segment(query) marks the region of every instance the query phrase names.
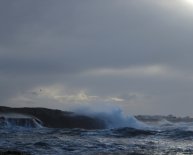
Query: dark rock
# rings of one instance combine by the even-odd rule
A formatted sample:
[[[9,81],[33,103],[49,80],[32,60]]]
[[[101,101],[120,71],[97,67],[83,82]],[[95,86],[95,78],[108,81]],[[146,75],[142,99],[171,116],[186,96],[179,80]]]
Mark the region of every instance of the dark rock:
[[[42,121],[43,125],[43,126],[53,128],[73,128],[92,129],[104,129],[105,127],[105,122],[97,118],[82,115],[78,115],[74,113],[70,112],[65,112],[60,110],[56,110],[44,108],[13,108],[0,106],[0,113],[14,113],[32,116]]]
[[[0,151],[0,155],[31,155],[29,153],[18,151],[13,151],[7,150],[9,151]]]

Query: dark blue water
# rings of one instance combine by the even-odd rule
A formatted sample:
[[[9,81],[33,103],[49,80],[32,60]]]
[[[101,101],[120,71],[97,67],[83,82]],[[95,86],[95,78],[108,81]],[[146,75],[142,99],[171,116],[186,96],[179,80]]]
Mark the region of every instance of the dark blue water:
[[[77,155],[126,155],[133,154],[144,155],[162,155],[169,154],[174,155],[193,154],[193,123],[172,123],[170,124],[166,123],[160,123],[154,124],[148,124],[147,127],[136,128],[128,127],[100,130],[69,129],[55,129],[40,127],[34,128],[14,126],[4,127],[1,126],[0,131],[0,150],[18,150],[29,153],[32,155]]]

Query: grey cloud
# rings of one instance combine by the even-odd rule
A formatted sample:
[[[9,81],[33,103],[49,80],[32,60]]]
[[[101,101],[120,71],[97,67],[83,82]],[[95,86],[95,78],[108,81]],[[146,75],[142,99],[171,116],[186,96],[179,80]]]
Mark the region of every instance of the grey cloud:
[[[175,70],[179,70],[179,74],[192,73],[192,67],[193,31],[192,12],[186,10],[185,4],[182,6],[180,0],[169,2],[165,0],[161,1],[145,0],[146,1],[134,0],[129,1],[125,0],[115,1],[117,0],[105,1],[101,0],[93,1],[85,0],[81,1],[45,0],[19,0],[15,1],[11,0],[2,0],[0,3],[0,17],[1,21],[0,28],[0,66],[1,86],[0,90],[1,94],[1,105],[6,104],[6,100],[40,85],[46,85],[59,84],[76,89],[88,89],[93,95],[102,96],[115,96],[127,93],[137,92],[151,96],[155,96],[157,99],[153,106],[157,107],[163,105],[162,101],[172,106],[181,104],[179,98],[185,99],[187,97],[186,93],[192,92],[190,79],[179,78],[174,76],[174,79],[158,77],[124,77],[100,76],[102,77],[85,76],[86,71],[105,68],[116,69],[128,68],[133,66],[160,65],[165,65],[169,66]],[[187,98],[191,98],[189,94]],[[176,97],[176,99],[170,99]]]
[[[89,66],[94,67],[110,66],[109,67],[125,66],[133,64],[138,64],[164,62],[164,63],[169,61],[178,55],[181,55],[182,49],[188,45],[192,48],[191,40],[187,37],[191,37],[191,28],[187,29],[187,26],[181,28],[176,18],[174,22],[169,21],[173,18],[168,15],[163,17],[150,5],[137,7],[136,5],[140,5],[133,2],[128,3],[128,8],[122,8],[114,6],[112,2],[101,5],[101,2],[88,3],[84,2],[79,8],[76,3],[70,3],[59,1],[54,6],[50,1],[45,3],[49,6],[47,10],[43,7],[39,14],[29,8],[28,14],[31,14],[35,12],[35,19],[31,18],[24,20],[23,22],[14,22],[7,25],[13,25],[17,23],[16,28],[20,30],[19,32],[15,34],[15,39],[16,43],[20,39],[20,46],[16,45],[13,50],[20,52],[21,57],[28,58],[28,53],[32,52],[37,54],[33,54],[34,59],[36,59],[37,55],[42,58],[48,58],[48,60],[58,61],[58,58],[53,55],[61,54],[59,61],[76,60],[71,62],[76,66],[84,68]],[[33,8],[37,9],[42,2],[39,4],[36,0]],[[189,53],[190,49],[186,48],[187,53]],[[9,37],[9,32],[5,35]],[[74,8],[71,10],[66,8]],[[89,59],[84,58],[89,56]],[[126,3],[124,0],[122,3]],[[166,58],[165,55],[169,55]]]

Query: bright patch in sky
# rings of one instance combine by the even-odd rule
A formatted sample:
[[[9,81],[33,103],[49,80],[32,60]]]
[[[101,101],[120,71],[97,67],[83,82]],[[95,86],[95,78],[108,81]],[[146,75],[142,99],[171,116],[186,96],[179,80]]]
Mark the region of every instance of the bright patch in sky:
[[[193,5],[193,0],[186,0],[184,1],[191,5]]]

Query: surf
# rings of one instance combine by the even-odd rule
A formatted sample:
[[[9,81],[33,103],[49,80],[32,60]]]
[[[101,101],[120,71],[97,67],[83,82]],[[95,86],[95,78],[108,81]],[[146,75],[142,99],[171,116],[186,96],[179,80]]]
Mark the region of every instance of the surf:
[[[14,113],[5,113],[0,115],[0,126],[6,128],[20,127],[27,128],[41,128],[43,123],[37,118],[33,117],[34,116],[30,116]]]

